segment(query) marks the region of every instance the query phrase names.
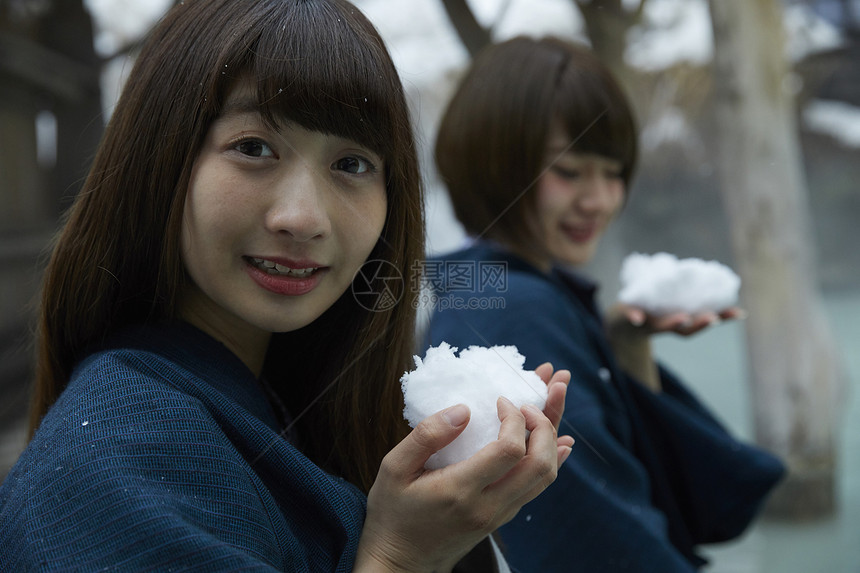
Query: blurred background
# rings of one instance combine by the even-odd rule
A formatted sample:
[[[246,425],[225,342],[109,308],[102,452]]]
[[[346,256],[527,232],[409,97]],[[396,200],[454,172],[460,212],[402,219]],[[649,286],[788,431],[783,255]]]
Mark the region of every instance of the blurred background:
[[[427,190],[428,250],[432,253],[454,249],[466,239],[433,168],[432,149],[437,122],[460,74],[481,46],[520,34],[561,36],[589,44],[618,76],[633,102],[641,132],[641,157],[628,204],[587,271],[602,283],[601,300],[608,305],[616,296],[621,260],[632,251],[716,259],[735,268],[743,278],[742,302],[751,315],[743,324],[724,324],[687,341],[666,336],[657,340],[657,353],[686,379],[732,430],[785,456],[793,472],[762,519],[739,541],[707,549],[715,561],[705,570],[717,573],[860,572],[860,401],[854,388],[860,369],[860,0],[353,0],[379,28],[400,71],[412,106]],[[31,370],[34,303],[49,241],[80,185],[141,40],[173,0],[0,0],[0,477],[5,476],[27,441],[25,425]]]

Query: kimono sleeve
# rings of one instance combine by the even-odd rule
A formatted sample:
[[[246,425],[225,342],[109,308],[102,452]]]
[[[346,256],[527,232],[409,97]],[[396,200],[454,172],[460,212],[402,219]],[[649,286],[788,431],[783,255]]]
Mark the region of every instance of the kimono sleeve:
[[[277,538],[265,497],[260,494],[259,484],[226,437],[198,401],[188,396],[152,383],[117,360],[93,361],[69,387],[45,419],[31,444],[3,484],[0,511],[0,566],[3,571],[31,571],[47,566],[59,570],[148,570],[187,569],[273,571],[286,567]],[[90,376],[106,382],[95,385],[85,384]]]
[[[767,495],[782,477],[786,469],[779,459],[758,447],[740,442],[732,436],[696,397],[665,367],[661,367],[662,393],[655,394],[635,382],[629,385],[641,420],[650,438],[653,453],[657,458],[656,464],[665,469],[666,479],[694,543],[708,543],[729,540],[741,534],[759,511]]]

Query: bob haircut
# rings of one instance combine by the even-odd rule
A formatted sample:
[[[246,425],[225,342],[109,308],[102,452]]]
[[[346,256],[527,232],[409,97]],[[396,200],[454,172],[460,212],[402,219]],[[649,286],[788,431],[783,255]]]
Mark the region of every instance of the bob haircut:
[[[229,90],[241,80],[255,83],[262,117],[276,126],[289,120],[309,129],[344,137],[368,146],[384,158],[388,210],[383,231],[368,260],[385,260],[407,277],[411,264],[423,257],[423,204],[419,170],[408,110],[400,80],[379,34],[359,10],[344,0],[187,0],[175,6],[150,33],[110,121],[89,174],[58,237],[45,275],[39,321],[35,393],[31,414],[31,433],[66,385],[77,361],[117,330],[131,324],[177,321],[179,296],[187,279],[180,257],[180,232],[184,205],[192,169],[210,125],[217,118]],[[402,417],[399,377],[410,365],[415,318],[408,300],[377,313],[361,307],[348,289],[324,315],[299,331],[273,335],[263,372],[274,392],[291,409],[301,450],[319,465],[369,490],[383,456],[407,432]],[[404,295],[405,285],[389,280],[387,285],[372,283],[370,288],[390,288],[397,299]]]
[[[435,147],[436,162],[441,177],[448,189],[456,215],[470,235],[542,249],[542,244],[534,229],[535,193],[530,192],[546,166],[546,148],[551,122],[559,120],[573,143],[572,152],[596,154],[617,160],[622,164],[622,177],[627,188],[632,177],[637,155],[637,132],[631,108],[621,89],[606,67],[587,49],[557,38],[517,37],[485,49],[478,55],[456,91],[442,119]]]

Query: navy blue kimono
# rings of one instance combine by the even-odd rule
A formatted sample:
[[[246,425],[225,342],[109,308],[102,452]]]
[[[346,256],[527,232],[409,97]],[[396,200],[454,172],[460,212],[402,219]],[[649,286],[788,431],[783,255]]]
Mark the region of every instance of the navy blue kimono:
[[[577,442],[554,483],[499,531],[511,568],[521,572],[693,572],[705,562],[695,551],[698,544],[724,541],[738,536],[753,519],[767,494],[785,472],[781,461],[760,449],[738,442],[679,381],[661,365],[662,393],[653,393],[621,371],[610,347],[594,299],[595,286],[571,273],[555,270],[547,275],[493,244],[478,242],[467,249],[427,261],[427,280],[434,289],[435,308],[429,327],[429,344],[436,346],[443,341],[462,349],[472,345],[516,345],[530,370],[549,360],[556,369],[569,369],[572,375],[560,432],[572,435]]]
[[[3,572],[45,570],[80,571],[112,570],[129,571],[351,571],[365,517],[366,497],[356,487],[321,470],[284,438],[259,382],[239,359],[218,342],[188,324],[164,328],[142,327],[112,340],[109,347],[92,354],[78,365],[65,391],[42,421],[41,427],[0,488],[0,568]]]

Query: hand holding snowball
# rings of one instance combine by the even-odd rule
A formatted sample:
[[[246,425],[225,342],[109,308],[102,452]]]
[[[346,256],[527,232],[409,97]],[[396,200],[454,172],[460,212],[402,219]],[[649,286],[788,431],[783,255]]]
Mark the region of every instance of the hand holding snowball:
[[[457,404],[431,415],[416,425],[413,431],[384,458],[377,478],[368,495],[368,509],[356,564],[357,571],[364,568],[403,571],[448,570],[473,547],[490,533],[514,517],[521,507],[540,493],[554,480],[558,469],[570,453],[573,440],[568,436],[557,437],[570,373],[566,371],[553,372],[552,365],[544,364],[535,371],[548,388],[544,413],[532,404],[517,408],[504,397],[496,401],[498,419],[501,423],[497,438],[467,459],[432,471],[425,467],[431,456],[452,442],[467,428],[471,413],[465,405]]]
[[[522,369],[525,359],[514,346],[494,346],[490,348],[475,346],[462,350],[458,357],[456,349],[443,342],[439,346],[428,348],[424,360],[415,355],[415,369],[404,374],[401,379],[405,407],[403,416],[413,428],[422,420],[435,412],[459,403],[467,405],[471,411],[471,419],[465,431],[450,444],[432,456],[427,463],[427,469],[436,469],[468,458],[498,436],[500,424],[496,409],[496,400],[503,395],[518,408],[530,404],[544,409],[548,387],[536,373]]]
[[[625,323],[640,329],[640,333],[646,335],[662,332],[673,332],[687,337],[724,320],[744,317],[743,311],[736,306],[741,279],[729,268],[715,261],[705,261],[696,258],[680,259],[668,253],[659,253],[649,256],[634,252],[624,260],[620,274],[621,286],[618,304],[611,309],[608,317],[610,330],[620,327]]]
[[[621,271],[621,289],[618,302],[607,313],[607,330],[610,342],[623,370],[654,391],[660,391],[659,374],[651,352],[650,335],[663,332],[672,332],[686,337],[725,320],[740,318],[745,314],[736,305],[740,280],[731,269],[714,261],[705,261],[693,258],[680,260],[672,254],[660,253],[651,256],[634,253],[625,258]]]

